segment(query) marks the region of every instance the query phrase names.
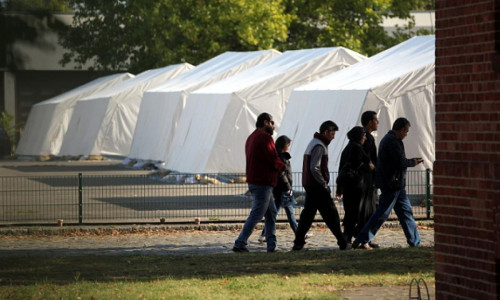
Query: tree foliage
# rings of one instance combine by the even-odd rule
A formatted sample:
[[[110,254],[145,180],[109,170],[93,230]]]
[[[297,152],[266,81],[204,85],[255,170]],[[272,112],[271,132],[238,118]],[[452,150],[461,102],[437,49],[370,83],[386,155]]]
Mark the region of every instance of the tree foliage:
[[[13,70],[20,68],[23,64],[23,57],[14,54],[11,46],[19,41],[30,43],[35,47],[44,47],[37,42],[37,38],[42,31],[52,31],[57,28],[62,28],[63,24],[53,17],[52,11],[70,11],[67,0],[5,0],[0,2],[0,68],[6,68]],[[27,13],[38,21],[34,22],[30,21],[22,15]]]
[[[127,70],[135,72],[185,61],[196,65],[225,51],[246,51],[272,48],[282,51],[286,50],[322,47],[343,46],[367,55],[372,55],[411,37],[413,33],[399,29],[392,37],[385,33],[382,24],[384,17],[409,18],[410,9],[433,7],[433,0],[251,0],[71,0],[75,13],[74,23],[70,28],[61,32],[61,44],[69,50],[61,61],[64,65],[72,61],[82,66],[90,61],[97,70]],[[414,23],[409,19],[409,28]]]
[[[63,33],[62,44],[70,50],[61,62],[66,63],[72,60],[80,64],[93,60],[95,69],[125,69],[135,72],[151,68],[185,61],[193,64],[197,64],[225,51],[240,51],[272,48],[278,40],[285,40],[290,17],[285,14],[279,1],[257,0],[252,1],[240,0],[188,0],[184,1],[172,0],[110,1],[90,0],[75,1],[76,9],[75,21],[71,29]]]
[[[288,49],[341,46],[351,49],[370,56],[401,42],[411,37],[414,33],[406,32],[401,28],[393,35],[388,35],[382,26],[384,17],[395,17],[409,20],[407,28],[413,27],[414,23],[410,16],[410,10],[428,6],[432,0],[354,0],[350,1],[340,0],[323,1],[319,0],[287,0],[286,12],[294,16],[293,21],[290,26],[286,43],[281,45],[281,49]]]
[[[72,10],[70,6],[68,0],[4,0],[4,6],[7,11],[30,12],[39,12],[43,11],[56,12],[71,12]]]

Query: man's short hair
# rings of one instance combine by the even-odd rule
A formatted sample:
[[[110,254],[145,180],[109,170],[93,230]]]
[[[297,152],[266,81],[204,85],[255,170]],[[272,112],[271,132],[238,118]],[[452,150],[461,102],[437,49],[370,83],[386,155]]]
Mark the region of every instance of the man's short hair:
[[[401,117],[402,118],[399,118],[393,123],[392,130],[397,131],[398,131],[407,127],[410,127],[411,125],[409,121],[405,118]]]
[[[363,126],[367,126],[370,121],[372,121],[377,114],[375,111],[366,111],[362,114],[361,119],[361,123]]]
[[[256,122],[256,127],[259,128],[263,127],[264,125],[264,121],[271,121],[272,117],[269,113],[264,112],[259,115]]]
[[[319,129],[319,133],[321,134],[326,131],[328,130],[332,130],[337,131],[340,129],[338,127],[333,121],[329,120],[322,123]]]

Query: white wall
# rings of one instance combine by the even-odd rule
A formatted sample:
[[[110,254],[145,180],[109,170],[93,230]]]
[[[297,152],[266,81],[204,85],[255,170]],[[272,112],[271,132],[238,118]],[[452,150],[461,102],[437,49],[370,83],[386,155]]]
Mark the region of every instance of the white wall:
[[[415,27],[410,31],[415,32],[420,29],[423,29],[435,31],[435,11],[411,11],[410,14],[415,20]],[[387,33],[393,33],[396,29],[396,25],[403,29],[407,25],[409,20],[399,19],[401,18],[384,18],[382,25]]]

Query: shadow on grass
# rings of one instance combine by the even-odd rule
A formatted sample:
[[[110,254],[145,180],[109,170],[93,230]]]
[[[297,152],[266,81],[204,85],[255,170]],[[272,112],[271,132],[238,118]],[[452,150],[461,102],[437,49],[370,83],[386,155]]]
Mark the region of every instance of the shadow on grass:
[[[205,279],[225,277],[248,276],[266,274],[277,274],[291,276],[307,273],[327,274],[332,273],[344,275],[366,275],[387,274],[404,275],[410,273],[434,273],[433,248],[390,248],[371,251],[346,251],[342,252],[322,251],[313,251],[270,253],[234,253],[203,255],[143,255],[54,257],[38,256],[20,256],[3,259],[0,263],[0,285],[26,285],[39,283],[66,284],[83,280],[95,282],[134,281],[149,281],[167,277],[176,279],[193,278]]]

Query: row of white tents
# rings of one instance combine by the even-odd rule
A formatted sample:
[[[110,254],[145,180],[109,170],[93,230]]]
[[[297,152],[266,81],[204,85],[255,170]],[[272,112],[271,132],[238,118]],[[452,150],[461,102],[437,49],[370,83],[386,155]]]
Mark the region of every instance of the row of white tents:
[[[244,146],[246,138],[254,130],[256,117],[264,111],[272,114],[277,124],[277,135],[285,134],[292,139],[292,168],[297,171],[301,170],[302,156],[305,147],[324,120],[333,120],[341,127],[330,147],[330,169],[336,171],[340,154],[346,143],[345,133],[352,127],[359,124],[361,112],[371,109],[379,113],[380,124],[377,141],[387,132],[395,119],[402,116],[407,117],[413,125],[405,143],[409,156],[422,156],[425,161],[424,168],[431,168],[434,160],[435,125],[434,120],[434,35],[413,38],[369,58],[341,47],[285,51],[284,54],[274,50],[247,52],[226,52],[195,67],[188,64],[181,64],[144,72],[136,76],[126,73],[101,78],[54,98],[41,102],[33,107],[16,152],[20,156],[66,156],[111,155],[144,161],[163,162],[164,168],[187,173],[241,173],[245,171]]]
[[[169,149],[179,121],[184,112],[187,99],[193,91],[215,83],[269,61],[279,57],[282,53],[273,50],[250,52],[227,52],[205,62],[194,69],[145,93],[141,105],[136,129],[129,156],[138,159],[162,161]]]

